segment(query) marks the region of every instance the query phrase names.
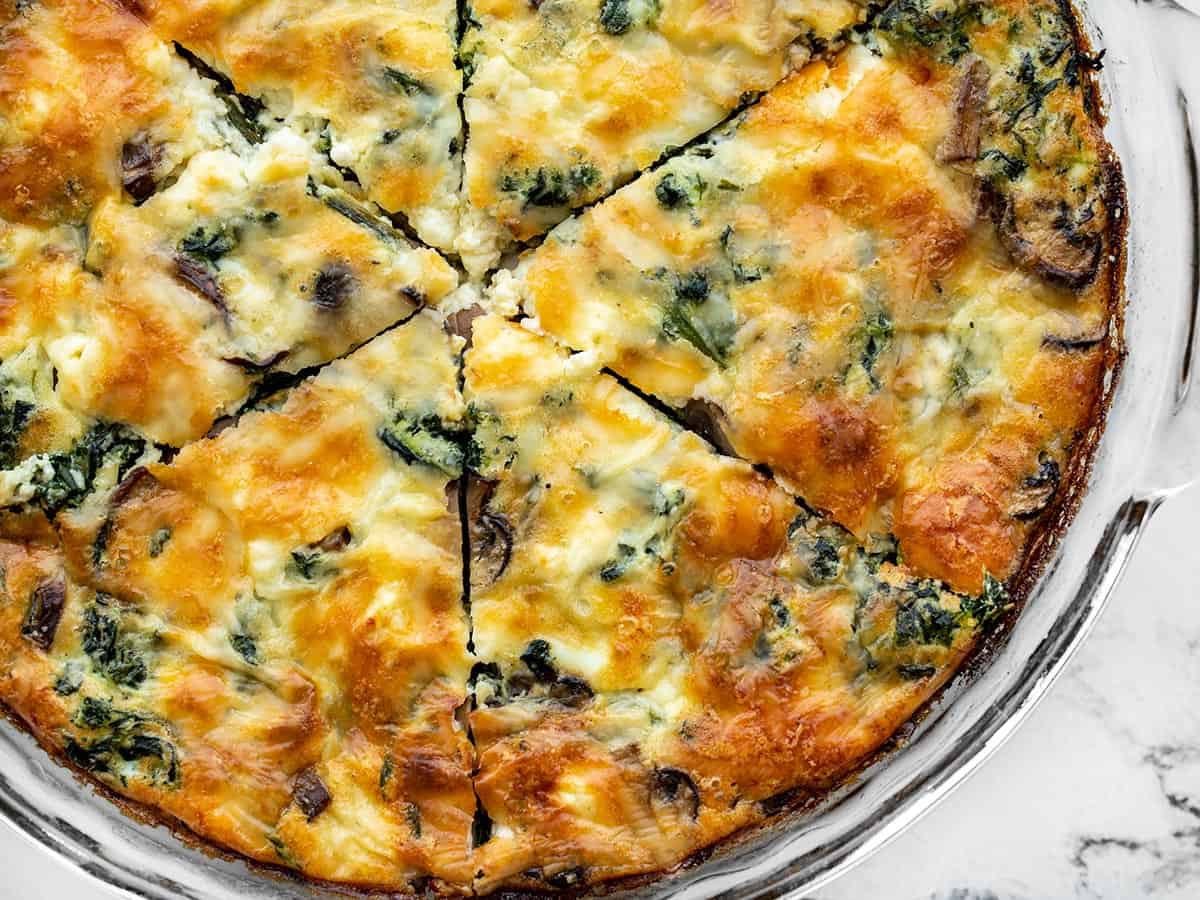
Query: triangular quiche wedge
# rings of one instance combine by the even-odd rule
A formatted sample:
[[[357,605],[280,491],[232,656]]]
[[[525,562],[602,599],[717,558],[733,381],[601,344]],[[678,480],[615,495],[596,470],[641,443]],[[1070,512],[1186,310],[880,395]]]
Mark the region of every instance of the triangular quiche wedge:
[[[148,0],[139,4],[151,29],[209,65],[249,102],[253,128],[280,122],[305,135],[331,159],[359,181],[363,197],[402,217],[425,243],[452,251],[458,229],[463,140],[459,101],[463,78],[455,60],[457,25],[456,3],[445,0],[195,0],[186,2]]]
[[[476,805],[470,781],[473,751],[455,713],[464,702],[470,664],[462,579],[462,534],[452,486],[461,470],[463,450],[453,437],[464,424],[465,407],[456,385],[458,341],[428,312],[387,333],[212,438],[191,444],[171,460],[132,468],[109,497],[98,496],[59,517],[58,532],[12,532],[1,548],[6,574],[0,645],[7,660],[3,699],[49,743],[116,792],[151,805],[226,848],[318,878],[402,889],[433,880],[461,888],[469,882],[468,839]]]

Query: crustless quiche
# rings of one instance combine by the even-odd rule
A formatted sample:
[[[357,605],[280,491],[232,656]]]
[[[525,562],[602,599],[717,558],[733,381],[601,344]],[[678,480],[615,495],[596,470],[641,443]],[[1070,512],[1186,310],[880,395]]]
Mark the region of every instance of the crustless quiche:
[[[1093,73],[1102,65],[1059,0],[336,0],[0,0],[0,702],[58,760],[209,848],[354,889],[457,894],[570,890],[670,871],[704,849],[851,779],[1013,613],[1080,487],[1119,360],[1124,193],[1104,136]]]

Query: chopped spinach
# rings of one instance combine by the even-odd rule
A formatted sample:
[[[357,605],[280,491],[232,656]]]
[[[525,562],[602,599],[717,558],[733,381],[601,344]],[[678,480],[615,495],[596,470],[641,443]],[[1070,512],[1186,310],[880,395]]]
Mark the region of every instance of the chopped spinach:
[[[81,665],[75,661],[69,661],[63,667],[54,684],[54,691],[61,696],[69,696],[77,692],[82,685],[84,673]]]
[[[899,603],[896,610],[895,642],[898,647],[913,644],[950,646],[958,624],[956,616],[940,604],[936,589],[932,585],[921,584],[915,588],[916,596],[905,602]]]
[[[308,546],[291,552],[291,558],[285,569],[286,574],[299,579],[310,581],[337,573],[336,567],[329,565],[324,554],[320,549]]]
[[[504,432],[502,420],[495,413],[472,402],[468,407],[469,434],[464,459],[466,467],[477,474],[486,475],[511,466],[517,456],[516,437]]]
[[[147,715],[115,708],[110,701],[85,696],[77,711],[74,722],[82,729],[103,733],[89,740],[67,735],[64,748],[69,761],[90,772],[111,775],[127,785],[130,775],[137,775],[153,783],[173,787],[178,786],[180,775],[177,749],[169,737],[168,729],[162,723]]]
[[[708,184],[699,174],[679,175],[673,172],[669,172],[660,179],[655,189],[655,195],[658,202],[663,208],[675,210],[681,207],[694,208],[701,203]]]
[[[118,686],[137,689],[149,675],[149,657],[158,636],[125,628],[120,616],[115,608],[102,606],[103,600],[85,608],[80,628],[82,648],[92,661],[94,670],[105,676]]]
[[[241,239],[241,229],[236,223],[220,222],[211,226],[198,226],[180,241],[178,248],[179,252],[188,256],[214,264],[223,257],[236,249]]]
[[[18,460],[20,440],[32,417],[35,408],[34,404],[16,397],[13,386],[7,383],[0,383],[0,468],[11,468]]]
[[[407,246],[407,242],[391,223],[377,211],[354,199],[342,191],[316,182],[310,176],[308,180],[308,194],[317,198],[329,208],[358,226],[364,228],[386,243],[393,245]]]
[[[725,298],[712,293],[707,273],[701,269],[674,276],[673,290],[663,309],[662,331],[670,340],[684,340],[722,367],[726,366],[728,354],[732,347],[737,326],[732,309]],[[662,278],[664,273],[657,273]]]
[[[257,644],[252,636],[240,633],[235,633],[230,635],[230,644],[239,655],[250,665],[256,665],[259,661]]]
[[[660,0],[601,0],[599,12],[599,25],[605,33],[615,36],[624,34],[634,27],[653,27],[660,13]]]
[[[900,45],[917,46],[934,52],[946,62],[955,63],[971,50],[971,28],[983,22],[983,7],[975,0],[951,0],[945,3],[938,0],[894,0],[876,17],[876,29],[889,35]]]
[[[837,580],[843,573],[843,563],[840,551],[845,542],[843,536],[839,536],[836,526],[828,526],[812,512],[804,512],[791,522],[788,529],[788,537],[797,558],[807,569],[807,577],[813,584],[825,584]]]
[[[383,83],[395,93],[400,93],[410,97],[422,94],[428,94],[432,93],[427,85],[420,80],[399,69],[392,67],[385,67],[381,70]]]
[[[890,344],[893,336],[893,324],[887,312],[881,309],[869,314],[863,324],[855,333],[854,339],[859,349],[859,360],[874,390],[879,390],[880,383],[874,369],[879,358],[886,350]]]
[[[437,469],[449,477],[456,478],[462,474],[465,455],[461,435],[451,430],[433,413],[420,414],[401,412],[396,415],[394,422],[379,429],[378,436],[385,445],[396,453],[408,464],[425,464]]]
[[[996,148],[989,148],[982,151],[980,155],[981,159],[992,161],[995,165],[995,171],[1010,181],[1014,181],[1020,178],[1028,168],[1028,163],[1023,159],[1008,154]]]
[[[751,283],[761,280],[767,274],[767,268],[765,264],[758,265],[750,262],[751,257],[763,255],[760,251],[752,256],[741,255],[734,245],[735,232],[732,226],[726,226],[719,238],[723,254],[729,263],[734,282],[739,285]]]
[[[961,609],[981,627],[989,625],[1011,606],[1011,599],[1004,583],[985,572],[983,588],[979,595],[962,597]]]
[[[600,569],[599,574],[602,581],[610,583],[619,579],[625,574],[637,559],[639,555],[635,547],[624,543],[618,543],[615,556],[604,564]]]
[[[67,451],[46,456],[49,474],[42,470],[35,475],[33,483],[35,500],[51,518],[62,509],[77,506],[93,488],[97,476],[105,466],[115,463],[117,468],[115,481],[119,482],[145,451],[146,442],[120,424],[102,423],[93,426]]]
[[[556,208],[576,206],[583,202],[591,190],[600,184],[601,176],[599,169],[589,163],[578,163],[571,166],[565,171],[549,167],[541,167],[503,175],[499,183],[499,189],[504,193],[517,195],[522,198],[524,207]]]

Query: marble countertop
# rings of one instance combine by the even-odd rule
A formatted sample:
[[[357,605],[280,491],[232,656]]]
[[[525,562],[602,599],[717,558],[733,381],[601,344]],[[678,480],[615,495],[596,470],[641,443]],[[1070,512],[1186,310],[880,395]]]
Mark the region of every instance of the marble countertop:
[[[963,786],[923,820],[856,869],[816,893],[810,900],[1039,900],[1066,898],[1089,900],[1179,899],[1200,897],[1200,621],[1200,489],[1193,489],[1160,509],[1103,619],[1052,691],[1019,732]],[[106,890],[5,827],[0,827],[0,858],[6,862],[0,897],[28,900],[110,896]]]

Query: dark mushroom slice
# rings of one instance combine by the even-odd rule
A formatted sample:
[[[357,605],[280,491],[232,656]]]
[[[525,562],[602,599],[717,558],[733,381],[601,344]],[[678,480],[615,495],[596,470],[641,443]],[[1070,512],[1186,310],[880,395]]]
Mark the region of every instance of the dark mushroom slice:
[[[1066,352],[1080,352],[1092,349],[1104,343],[1108,336],[1108,329],[1106,325],[1094,333],[1068,337],[1051,334],[1046,334],[1042,340],[1042,346],[1053,349]]]
[[[346,549],[352,541],[352,533],[346,525],[332,531],[320,540],[311,545],[315,549],[327,552],[337,552]]]
[[[21,628],[22,636],[44,651],[48,651],[52,644],[65,606],[66,596],[66,587],[64,579],[59,575],[45,580],[38,584],[32,592],[24,621]]]
[[[146,136],[141,136],[131,140],[123,145],[121,153],[122,184],[127,192],[139,205],[152,196],[156,189],[155,173],[161,157],[161,147],[151,144]]]
[[[485,314],[485,310],[478,304],[473,304],[468,307],[456,311],[447,316],[445,322],[445,328],[448,333],[461,337],[466,341],[464,350],[470,349],[472,345],[472,335],[473,323],[476,318]]]
[[[686,403],[681,412],[681,418],[684,424],[700,435],[722,453],[731,456],[737,456],[725,430],[725,415],[721,407],[710,401],[694,397]]]
[[[573,708],[581,707],[594,697],[594,692],[586,681],[578,676],[567,674],[563,674],[558,676],[554,683],[549,690],[549,696],[561,704]]]
[[[326,311],[333,311],[341,308],[355,291],[357,280],[349,266],[341,262],[335,262],[325,266],[318,272],[313,286],[312,301],[317,308]]]
[[[206,439],[214,438],[237,423],[237,417],[233,415],[227,415],[216,418],[213,423],[205,434]]]
[[[1058,464],[1044,453],[1039,460],[1039,469],[1034,473],[1024,478],[1014,493],[1012,501],[1009,505],[1008,512],[1012,517],[1020,519],[1033,518],[1043,511],[1050,503],[1056,492],[1060,482],[1060,470]]]
[[[936,151],[936,159],[941,163],[973,162],[978,158],[984,114],[988,95],[987,91],[990,74],[987,63],[976,55],[964,58],[962,65],[963,72],[954,101],[952,125]]]
[[[281,350],[262,359],[253,359],[241,356],[225,357],[222,361],[251,372],[262,372],[272,368],[288,356],[290,351],[286,350]]]
[[[299,773],[293,782],[292,795],[297,806],[304,814],[308,820],[312,820],[327,808],[332,798],[326,786],[315,768],[310,766]]]
[[[1093,281],[1099,269],[1103,247],[1103,236],[1099,233],[1079,231],[1070,224],[1070,217],[1064,214],[1061,206],[1040,198],[1025,202],[1021,214],[1017,212],[1016,204],[1011,197],[1001,196],[992,191],[988,200],[1001,242],[1015,262],[1051,282],[1076,291],[1081,290]]]
[[[651,784],[653,796],[658,800],[672,804],[679,804],[686,809],[693,820],[698,817],[700,806],[700,793],[693,779],[686,773],[679,769],[671,767],[659,767],[651,771]]]
[[[503,515],[489,511],[487,507],[496,484],[468,474],[465,501],[465,513],[468,521],[469,533],[472,590],[484,588],[496,582],[506,570],[510,562],[513,546],[513,534],[507,518]]]
[[[141,487],[149,487],[157,483],[155,476],[144,466],[139,465],[130,470],[117,486],[110,498],[109,505],[114,508],[128,501]]]
[[[205,264],[183,255],[176,255],[174,259],[174,275],[176,279],[208,301],[220,312],[227,322],[230,317],[230,311],[224,294],[215,277]]]

